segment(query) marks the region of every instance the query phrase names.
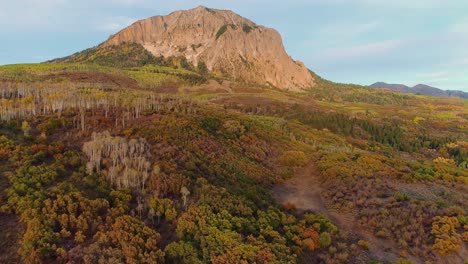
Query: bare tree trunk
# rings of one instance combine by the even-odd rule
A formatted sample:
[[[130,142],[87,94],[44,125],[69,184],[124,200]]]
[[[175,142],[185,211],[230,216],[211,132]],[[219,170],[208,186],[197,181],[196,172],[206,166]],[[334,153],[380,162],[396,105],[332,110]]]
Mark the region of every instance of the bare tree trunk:
[[[80,110],[81,124],[81,129],[84,133],[85,127],[85,111],[82,107]]]

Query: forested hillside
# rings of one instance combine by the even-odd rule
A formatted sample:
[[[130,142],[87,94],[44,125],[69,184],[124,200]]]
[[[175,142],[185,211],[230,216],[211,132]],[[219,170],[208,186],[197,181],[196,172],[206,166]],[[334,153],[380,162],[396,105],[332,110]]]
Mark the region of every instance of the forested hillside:
[[[134,44],[88,50],[57,63],[0,66],[0,225],[5,232],[0,233],[0,263],[448,263],[465,263],[467,258],[468,226],[468,100],[403,94],[351,85],[338,84],[317,78],[316,87],[302,93],[293,93],[212,76],[203,67],[195,67],[180,58],[155,58]],[[318,211],[299,204],[282,203],[274,189],[303,174],[297,173],[307,166],[311,168],[320,190],[318,199],[325,205]],[[290,190],[291,195],[301,198],[302,192]],[[377,242],[387,246],[378,250],[372,244]],[[342,219],[356,225],[353,231]]]

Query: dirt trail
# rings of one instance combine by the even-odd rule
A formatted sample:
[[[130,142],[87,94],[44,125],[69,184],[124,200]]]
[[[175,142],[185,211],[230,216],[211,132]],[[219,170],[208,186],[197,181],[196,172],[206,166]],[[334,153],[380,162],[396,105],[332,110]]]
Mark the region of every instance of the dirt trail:
[[[310,210],[314,212],[326,212],[327,210],[320,196],[322,189],[318,177],[315,176],[315,166],[312,161],[310,164],[296,172],[294,177],[288,180],[282,185],[275,187],[273,191],[277,200],[282,203],[290,203],[295,205],[298,209],[305,210]]]
[[[283,184],[275,187],[273,193],[277,201],[282,204],[288,203],[293,204],[298,210],[307,211],[311,211],[315,213],[323,213],[344,232],[348,233],[349,237],[357,237],[365,240],[369,242],[369,250],[371,253],[371,259],[392,263],[398,259],[398,248],[389,241],[378,238],[371,233],[359,226],[353,214],[332,209],[327,207],[320,195],[325,189],[321,188],[321,183],[315,165],[315,161],[311,161],[308,165],[296,171],[294,176]],[[419,263],[416,259],[413,263]]]

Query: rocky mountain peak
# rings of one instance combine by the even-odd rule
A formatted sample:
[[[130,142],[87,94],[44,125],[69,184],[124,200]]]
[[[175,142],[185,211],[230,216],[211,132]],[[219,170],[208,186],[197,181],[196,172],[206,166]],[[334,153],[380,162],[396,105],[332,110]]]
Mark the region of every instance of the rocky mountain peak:
[[[196,65],[201,62],[205,63],[210,71],[218,75],[225,76],[252,83],[271,86],[287,90],[298,91],[314,86],[314,78],[303,63],[295,61],[289,57],[284,48],[281,37],[277,31],[269,28],[257,25],[253,22],[229,10],[219,10],[200,6],[190,10],[174,12],[166,16],[157,16],[138,21],[114,35],[101,45],[103,46],[114,45],[131,42],[140,44],[154,55],[168,57],[186,57],[188,61]]]

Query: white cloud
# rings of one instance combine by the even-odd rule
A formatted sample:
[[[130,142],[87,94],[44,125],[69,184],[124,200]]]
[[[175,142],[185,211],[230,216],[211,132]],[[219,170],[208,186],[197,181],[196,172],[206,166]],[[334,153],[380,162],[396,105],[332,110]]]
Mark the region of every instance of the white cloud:
[[[56,28],[50,19],[53,15],[66,5],[67,0],[21,0],[19,1],[3,1],[1,8],[3,13],[0,13],[0,30],[32,29],[47,28]]]
[[[415,75],[416,77],[421,78],[428,78],[432,79],[439,78],[447,78],[452,73],[445,71],[435,71],[433,72],[422,72]]]
[[[138,20],[139,19],[121,16],[118,16],[116,17],[109,17],[105,19],[105,21],[100,24],[96,25],[96,29],[100,30],[101,31],[114,33],[130,25]]]
[[[449,61],[449,62],[445,64],[450,67],[468,67],[468,56],[465,57],[461,56],[462,57],[457,57]]]
[[[467,6],[467,2],[464,0],[340,0],[343,2],[347,2],[351,3],[352,2],[362,6],[373,7],[387,8],[410,9],[422,9],[453,8],[458,7]],[[341,1],[337,0],[335,1]]]
[[[288,0],[287,3],[290,4],[309,4],[316,5],[314,4],[327,5],[341,5],[346,4],[364,7],[392,8],[406,9],[423,8],[450,8],[463,6],[467,6],[466,0]],[[273,1],[267,0],[236,0],[237,3],[270,3]],[[212,0],[213,1],[201,1],[206,3],[213,2],[221,2]],[[180,0],[176,0],[175,2],[180,2]]]
[[[451,25],[449,29],[450,31],[451,32],[457,34],[468,34],[468,18],[465,18]]]
[[[376,30],[382,26],[382,21],[375,21],[360,23],[344,21],[343,22],[339,22],[326,25],[320,28],[319,34],[326,35],[352,36],[357,37],[360,35],[372,32]]]
[[[342,59],[359,58],[379,55],[383,55],[392,51],[400,47],[405,43],[401,40],[387,40],[385,41],[377,42],[347,47],[331,48],[326,50],[321,54],[325,57],[329,59]]]

